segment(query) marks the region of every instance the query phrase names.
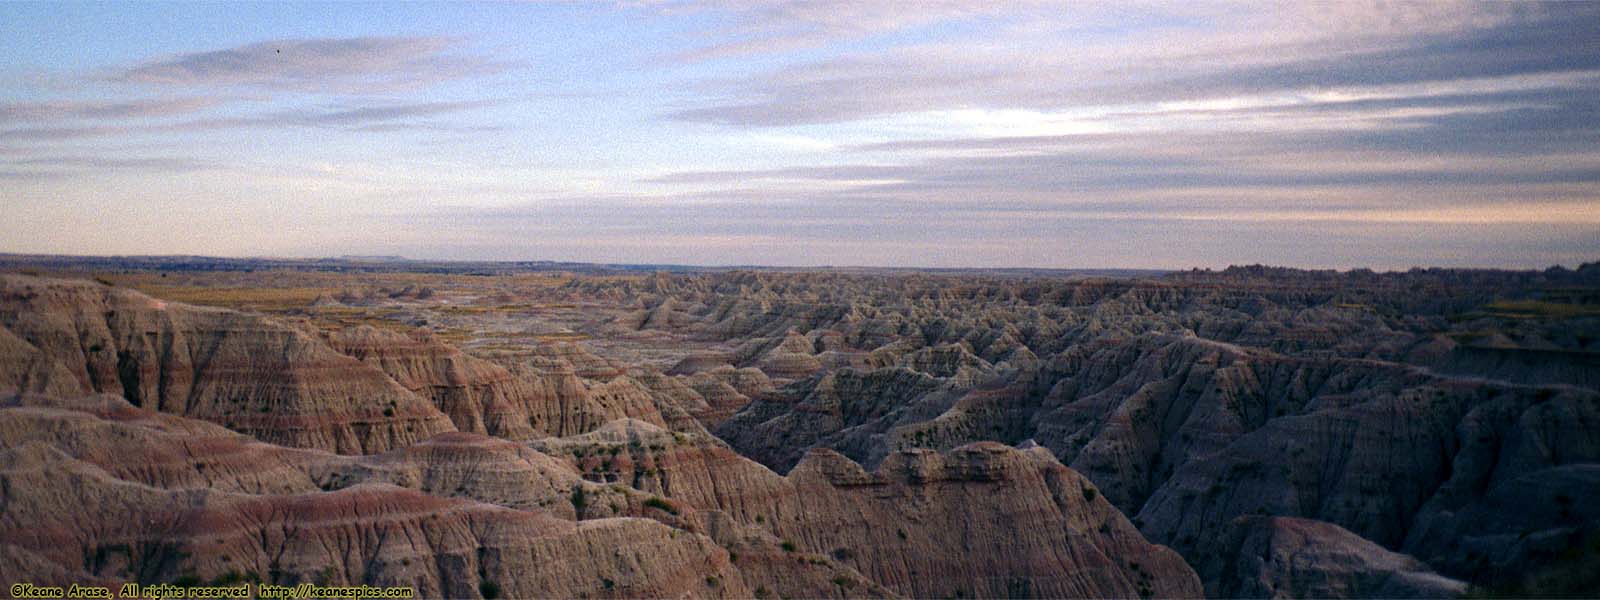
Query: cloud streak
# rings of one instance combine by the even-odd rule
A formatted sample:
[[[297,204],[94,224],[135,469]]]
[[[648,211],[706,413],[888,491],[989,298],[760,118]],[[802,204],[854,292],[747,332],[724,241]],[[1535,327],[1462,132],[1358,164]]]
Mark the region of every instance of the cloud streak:
[[[474,101],[406,103],[330,108],[311,108],[275,111],[245,116],[197,119],[142,125],[49,126],[0,130],[0,141],[41,141],[48,142],[97,137],[218,131],[238,129],[271,129],[291,127],[340,129],[351,131],[483,131],[481,126],[454,126],[415,120],[470,111],[503,103],[500,99]]]
[[[1074,107],[1186,101],[1356,86],[1392,85],[1550,73],[1600,70],[1600,32],[1589,24],[1600,18],[1600,6],[1572,4],[1536,6],[1540,13],[1418,35],[1406,31],[1286,41],[1263,35],[1188,31],[1067,44],[1050,35],[1017,35],[1010,44],[972,44],[967,40],[916,45],[863,56],[848,56],[780,68],[759,76],[713,82],[713,93],[728,100],[669,113],[672,118],[742,127],[768,127],[849,122],[904,113],[965,108],[1017,108],[1055,110]]]
[[[458,46],[456,40],[438,37],[360,37],[352,38],[285,39],[257,43],[220,50],[182,54],[139,64],[109,76],[114,81],[161,87],[243,87],[314,92],[376,92],[413,89],[445,81],[497,73],[509,67],[511,63],[450,52]]]
[[[0,123],[13,122],[33,122],[68,119],[110,120],[161,117],[189,114],[222,104],[225,100],[221,98],[203,97],[175,97],[142,99],[126,101],[81,101],[19,102],[0,104]]]

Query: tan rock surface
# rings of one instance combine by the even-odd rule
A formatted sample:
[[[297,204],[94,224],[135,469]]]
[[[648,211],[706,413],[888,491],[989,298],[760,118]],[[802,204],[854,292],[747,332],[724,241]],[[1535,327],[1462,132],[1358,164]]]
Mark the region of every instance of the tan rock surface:
[[[403,446],[453,428],[447,419],[427,401],[402,388],[382,372],[340,354],[297,329],[262,316],[165,302],[133,292],[87,282],[0,275],[0,324],[10,335],[0,337],[0,344],[17,353],[15,339],[23,340],[59,365],[60,369],[26,361],[21,371],[36,377],[12,380],[36,391],[59,391],[75,383],[78,393],[102,392],[120,394],[134,404],[219,423],[270,442],[349,453],[372,453]],[[74,381],[38,383],[37,374],[70,373]]]

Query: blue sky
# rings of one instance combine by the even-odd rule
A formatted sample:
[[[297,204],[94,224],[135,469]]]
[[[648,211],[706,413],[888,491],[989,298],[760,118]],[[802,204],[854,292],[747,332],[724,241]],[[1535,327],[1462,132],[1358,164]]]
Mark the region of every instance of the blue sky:
[[[424,258],[710,264],[1188,268],[1248,263],[1393,269],[1421,266],[1541,267],[1600,258],[1600,3],[1119,3],[930,0],[919,2],[675,2],[478,4],[0,3],[0,251],[89,254],[198,254],[240,256],[395,254]]]

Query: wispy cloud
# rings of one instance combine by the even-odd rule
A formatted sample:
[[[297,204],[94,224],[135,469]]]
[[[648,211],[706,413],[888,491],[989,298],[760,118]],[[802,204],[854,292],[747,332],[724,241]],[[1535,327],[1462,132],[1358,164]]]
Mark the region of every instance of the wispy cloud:
[[[0,130],[0,141],[38,141],[49,142],[83,138],[139,134],[163,134],[259,128],[311,127],[363,131],[429,130],[434,131],[482,131],[480,126],[457,126],[433,122],[420,122],[415,119],[469,111],[499,104],[502,100],[480,101],[397,103],[327,108],[306,108],[276,111],[240,116],[207,118],[150,124],[67,126],[51,126]]]
[[[904,113],[969,108],[1058,110],[1073,107],[1200,100],[1357,86],[1406,84],[1600,69],[1600,32],[1589,24],[1600,18],[1600,6],[1590,4],[1532,5],[1519,13],[1501,14],[1501,7],[1462,10],[1462,14],[1407,31],[1389,22],[1414,23],[1404,4],[1399,11],[1337,10],[1352,23],[1385,23],[1371,31],[1352,30],[1348,24],[1325,32],[1314,29],[1328,19],[1308,19],[1302,11],[1270,18],[1236,8],[1231,23],[1224,10],[1219,28],[1158,28],[1122,36],[1077,33],[1069,4],[1053,22],[1061,29],[997,27],[978,40],[967,37],[936,43],[925,43],[783,67],[755,77],[731,78],[710,84],[717,102],[670,113],[674,119],[757,127],[849,122]]]
[[[161,117],[194,113],[224,103],[224,97],[185,97],[155,98],[121,101],[79,101],[23,102],[0,104],[0,123],[19,121],[34,122],[69,118],[107,120],[153,117]]]
[[[1029,2],[998,3],[968,0],[927,0],[917,3],[914,10],[893,2],[849,2],[837,0],[777,0],[752,2],[720,1],[688,3],[666,3],[655,7],[657,13],[708,12],[728,14],[731,23],[701,33],[703,38],[713,42],[672,56],[673,60],[689,62],[731,58],[814,48],[828,44],[870,37],[967,18],[1007,15],[1021,19]]]
[[[363,37],[355,38],[289,39],[262,42],[221,50],[183,54],[143,63],[111,75],[112,80],[166,87],[233,86],[320,92],[376,92],[415,88],[439,82],[499,72],[509,67],[510,63],[456,52],[459,40],[436,37]]]
[[[155,157],[139,158],[113,158],[97,156],[52,156],[11,161],[7,163],[16,166],[88,169],[126,169],[155,170],[177,172],[215,168],[219,163],[189,158]]]
[[[91,176],[103,176],[112,172],[124,173],[163,174],[186,173],[222,168],[222,164],[216,161],[179,157],[145,157],[86,155],[50,156],[9,160],[0,160],[0,176],[14,181],[41,182]]]

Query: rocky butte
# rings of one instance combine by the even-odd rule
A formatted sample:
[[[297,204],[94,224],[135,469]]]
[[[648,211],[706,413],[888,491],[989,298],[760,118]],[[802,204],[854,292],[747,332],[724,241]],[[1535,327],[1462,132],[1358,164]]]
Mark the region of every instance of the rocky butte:
[[[1600,590],[1600,264],[1529,272],[1422,269],[1399,273],[1308,271],[1263,267],[1153,274],[771,270],[657,272],[568,266],[277,261],[265,266],[214,259],[193,270],[167,262],[4,258],[0,278],[0,574],[38,586],[179,582],[413,586],[420,597],[916,597],[1071,597],[1078,598],[1559,596]]]

